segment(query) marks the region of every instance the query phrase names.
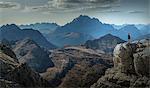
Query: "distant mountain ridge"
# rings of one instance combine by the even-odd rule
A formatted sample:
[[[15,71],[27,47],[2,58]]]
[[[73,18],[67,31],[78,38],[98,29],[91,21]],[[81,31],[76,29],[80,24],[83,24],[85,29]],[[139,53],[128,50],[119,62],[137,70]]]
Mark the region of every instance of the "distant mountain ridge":
[[[18,26],[22,29],[29,29],[27,28],[32,29],[34,29],[40,31],[42,33],[49,33],[53,31],[58,27],[59,27],[59,25],[55,23],[36,23],[34,24],[24,25],[20,25]]]
[[[142,35],[140,30],[135,27],[135,25],[127,25],[123,27],[117,31],[113,31],[112,34],[119,37],[124,40],[127,40],[128,33],[130,33],[131,37],[131,40],[133,40],[137,38],[137,37]]]
[[[55,48],[55,45],[54,45],[47,41],[45,37],[37,30],[29,29],[21,29],[17,26],[15,24],[11,24],[9,25],[8,23],[7,25],[3,25],[0,29],[0,31],[1,35],[0,40],[5,39],[9,41],[12,41],[21,40],[25,38],[31,38],[32,39],[38,44],[42,47],[49,49],[51,49]]]
[[[116,36],[126,41],[127,41],[127,36],[129,32],[131,36],[131,40],[133,40],[142,35],[144,35],[144,33],[149,32],[149,28],[144,26],[143,31],[142,28],[140,29],[137,28],[136,25],[127,24],[118,26],[111,24],[106,24],[101,22],[96,18],[92,18],[88,16],[84,15],[80,15],[80,16],[76,18],[72,21],[71,22],[66,24],[63,26],[58,27],[55,31],[47,35],[46,38],[53,43],[59,46],[60,46],[61,43],[63,45],[61,46],[68,45],[74,45],[70,42],[79,41],[80,38],[80,41],[84,41],[82,42],[76,42],[76,44],[81,44],[85,43],[85,39],[87,42],[87,40],[91,40],[91,38],[89,36],[93,37],[94,38],[92,39],[101,37],[107,34],[111,34]],[[77,34],[77,33],[82,35],[82,36],[86,34],[89,37],[76,38],[75,40],[69,41],[64,38],[67,34],[71,34],[72,33]],[[71,40],[72,37],[70,35],[70,39],[69,36],[67,39]]]
[[[86,47],[89,48],[102,50],[107,53],[112,53],[113,51],[113,50],[117,44],[125,42],[125,41],[121,39],[118,37],[114,36],[110,34],[108,34],[106,35],[94,40],[88,40],[85,44]]]
[[[23,28],[26,27],[30,29],[33,28],[40,31],[49,42],[59,47],[62,47],[66,45],[78,45],[83,44],[88,40],[96,39],[103,36],[107,34],[111,34],[116,36],[126,41],[127,41],[127,36],[129,32],[131,36],[131,40],[135,40],[138,37],[143,35],[148,34],[150,33],[150,26],[148,25],[135,25],[137,24],[131,25],[132,24],[119,25],[119,26],[111,24],[107,24],[103,23],[96,18],[92,18],[86,15],[80,15],[80,16],[76,18],[69,23],[65,24],[64,26],[60,26],[54,23],[39,23],[27,25],[19,25]],[[18,39],[19,35],[11,37],[13,39]],[[20,30],[16,30],[13,32],[18,31],[22,31]],[[48,45],[45,43],[41,45]],[[18,29],[20,28],[15,28]],[[11,35],[13,34],[8,34]],[[35,42],[35,39],[34,40]]]

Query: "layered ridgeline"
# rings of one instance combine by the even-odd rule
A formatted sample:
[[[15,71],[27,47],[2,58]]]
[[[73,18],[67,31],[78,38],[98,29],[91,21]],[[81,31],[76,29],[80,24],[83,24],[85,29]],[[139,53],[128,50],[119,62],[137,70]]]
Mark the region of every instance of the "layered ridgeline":
[[[80,15],[80,16],[76,18],[72,21],[71,22],[57,28],[56,29],[54,32],[52,32],[46,36],[48,40],[58,46],[70,45],[74,45],[83,44],[88,40],[89,40],[101,37],[107,34],[111,34],[116,36],[126,41],[127,41],[127,36],[129,32],[131,35],[131,39],[133,40],[142,35],[149,34],[150,34],[149,29],[149,25],[146,25],[142,27],[139,29],[134,25],[129,25],[131,24],[124,25],[120,27],[119,28],[119,29],[114,28],[114,25],[108,24],[103,23],[101,22],[96,18],[92,18],[88,16],[84,15]]]
[[[27,63],[27,65],[31,67],[33,69],[38,72],[41,72],[46,71],[47,68],[52,67],[54,66],[53,62],[52,62],[50,57],[49,56],[50,53],[47,51],[46,50],[46,49],[41,48],[36,42],[28,38],[25,38],[25,39],[18,41],[13,49],[13,50],[15,53],[20,63]]]
[[[4,45],[0,44],[0,87],[3,88],[12,88],[29,87],[46,87],[50,86],[48,82],[49,81],[44,80],[39,74],[34,71],[25,63],[21,64],[22,63],[18,63],[18,62],[15,56],[16,56],[11,49]]]
[[[150,47],[150,40],[146,39],[145,40],[137,41],[139,42],[134,42],[130,44],[127,43],[119,44],[115,47],[114,52],[114,57],[113,59],[114,63],[114,67],[109,69],[105,72],[105,75],[101,77],[98,81],[91,86],[91,88],[126,88],[138,88],[136,87],[144,88],[148,88],[150,85],[150,69],[149,65],[150,61],[150,51],[149,53]]]
[[[21,25],[19,26],[23,29],[21,30],[13,30],[13,34],[11,30],[7,30],[7,32],[6,33],[6,29],[20,29],[14,25],[5,25],[1,27],[1,30],[3,30],[3,31],[0,31],[4,36],[7,40],[16,40],[21,39],[24,37],[30,37],[41,46],[41,45],[44,46],[51,48],[52,45],[53,44],[57,46],[62,47],[68,45],[78,45],[83,44],[88,40],[96,39],[103,36],[107,34],[111,34],[116,36],[126,41],[127,41],[127,36],[129,32],[131,35],[131,39],[134,40],[143,35],[150,34],[149,28],[150,26],[148,25],[143,25],[140,27],[136,25],[128,25],[130,24],[123,25],[119,26],[121,27],[116,27],[116,25],[102,23],[96,18],[92,18],[88,16],[84,15],[80,15],[80,16],[76,18],[72,21],[71,22],[64,25],[65,26],[60,26],[54,23],[38,23],[27,25]],[[43,34],[50,43],[52,43],[52,44],[48,44],[48,43],[39,32],[39,31]],[[5,29],[5,32],[4,30],[2,29]],[[6,35],[3,34],[7,33],[6,34]],[[32,30],[33,29],[35,30]],[[36,36],[38,37],[35,37]],[[41,42],[42,41],[44,42]]]
[[[106,35],[99,38],[100,39],[89,40],[84,44],[87,48],[91,48],[95,50],[101,50],[105,52],[106,53],[112,53],[114,49],[117,44],[125,42],[125,41],[121,39],[118,37],[114,36],[110,34],[108,34]]]
[[[1,36],[0,35],[0,40],[5,39],[9,41],[16,41],[21,40],[25,38],[29,38],[33,40],[42,47],[46,48],[47,49],[51,49],[55,48],[55,46],[46,40],[46,39],[39,31],[31,29],[21,29],[17,26],[15,24],[11,24],[9,25],[4,25],[0,28],[0,32]]]

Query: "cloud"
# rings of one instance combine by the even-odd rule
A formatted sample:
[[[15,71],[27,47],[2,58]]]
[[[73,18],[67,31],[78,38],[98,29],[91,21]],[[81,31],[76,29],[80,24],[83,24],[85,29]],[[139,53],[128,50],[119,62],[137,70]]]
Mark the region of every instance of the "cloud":
[[[115,7],[119,6],[119,1],[121,0],[43,0],[45,1],[38,0],[35,2],[31,1],[30,3],[30,0],[22,1],[16,0],[15,2],[15,0],[11,2],[8,0],[9,2],[6,2],[7,0],[4,2],[5,1],[1,2],[0,3],[0,8],[5,8],[10,9],[15,8],[15,9],[20,7],[23,13],[24,12],[36,12],[34,11],[45,13],[51,13],[68,12],[73,12],[90,11],[99,10],[101,11],[109,9],[113,7]],[[33,4],[30,4],[31,3]]]
[[[13,2],[0,2],[0,9],[17,9],[21,6],[17,3]]]
[[[100,13],[116,13],[123,12],[119,10],[115,10],[111,9],[112,10],[100,11]]]
[[[110,8],[116,5],[118,5],[118,2],[121,0],[51,0],[49,1],[47,7],[48,5],[49,10],[61,11],[62,10],[72,11],[76,10],[74,11],[79,10],[79,11],[82,10],[87,10],[91,9],[100,8],[104,9],[106,8]]]
[[[70,12],[85,11],[91,11],[95,9],[103,10],[118,6],[119,6],[119,1],[121,0],[48,0],[47,4],[46,2],[45,5],[31,6],[26,6],[24,11],[27,12],[32,11],[30,12],[35,11],[40,11],[46,13],[51,13],[66,12]]]
[[[130,11],[127,13],[136,14],[145,13],[145,11]]]
[[[44,7],[45,6],[25,6],[24,9],[21,10],[21,12],[32,12],[43,11]]]

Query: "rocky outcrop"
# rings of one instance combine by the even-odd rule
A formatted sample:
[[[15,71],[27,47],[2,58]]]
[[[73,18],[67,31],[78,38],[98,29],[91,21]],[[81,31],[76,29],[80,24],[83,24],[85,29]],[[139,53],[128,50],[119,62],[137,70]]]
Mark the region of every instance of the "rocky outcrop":
[[[132,47],[136,47],[136,44],[131,44],[125,43],[123,44],[119,44],[115,47],[114,52],[114,56],[113,60],[114,62],[114,66],[115,68],[119,68],[121,72],[128,73],[134,73],[135,72],[133,60],[134,60],[133,53],[134,51],[135,53],[136,49]]]
[[[9,55],[11,54],[6,55],[8,54],[6,54],[2,52],[6,52],[5,49],[4,50],[0,50],[0,81],[1,87],[7,88],[12,87],[12,88],[15,87],[42,87],[50,86],[48,82],[42,78],[39,74],[34,71],[24,63],[25,64],[21,64],[17,62],[16,61],[16,60],[10,56]],[[8,51],[8,48],[7,51],[8,52],[13,52],[11,50],[10,48],[9,50],[11,51]],[[1,48],[4,48],[2,45]]]
[[[26,65],[28,64],[22,64],[20,65],[12,71],[8,73],[9,74],[5,77],[9,80],[11,80],[18,83],[24,85],[22,86],[31,87],[41,87],[44,86],[42,87],[46,86],[45,87],[49,85],[49,83],[41,77],[38,73],[34,72],[31,68]]]
[[[134,64],[135,70],[137,74],[137,75],[142,76],[150,76],[150,41],[146,40],[148,41],[140,41],[142,42],[138,44],[139,48],[137,49],[137,53],[133,53],[135,54],[133,55],[135,59],[134,60]]]
[[[6,54],[12,58],[14,58],[15,61],[18,62],[18,60],[15,54],[10,48],[3,44],[0,44],[0,48],[1,52],[5,53]]]
[[[150,72],[150,64],[149,66],[150,60],[150,55],[149,51],[150,49],[150,41],[148,40],[142,40],[140,41],[136,41],[129,44],[129,43],[118,44],[114,50],[114,57],[113,59],[114,63],[114,67],[109,69],[105,72],[105,75],[98,80],[96,84],[95,82],[91,87],[92,88],[126,88],[130,88],[139,87],[146,88],[150,86],[150,80],[149,76]]]
[[[38,72],[42,72],[46,71],[47,68],[55,66],[54,65],[52,61],[50,57],[49,59],[49,52],[42,48],[35,42],[32,40],[28,38],[24,39],[22,41],[18,41],[16,44],[15,48],[13,50],[17,56],[17,59],[18,57],[20,63],[27,63],[27,65],[31,67],[33,69]]]

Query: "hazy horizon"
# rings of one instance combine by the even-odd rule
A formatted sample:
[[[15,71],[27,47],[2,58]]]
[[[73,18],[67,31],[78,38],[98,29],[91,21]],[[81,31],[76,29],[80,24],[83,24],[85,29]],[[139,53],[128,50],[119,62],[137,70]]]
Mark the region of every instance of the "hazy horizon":
[[[75,18],[74,18],[68,22],[64,23],[65,24],[60,24],[55,22],[47,21],[38,22],[37,20],[37,22],[27,23],[19,24],[21,23],[12,23],[0,24],[0,26],[10,24],[15,24],[19,26],[22,25],[29,25],[39,23],[54,23],[58,25],[63,26],[67,24],[68,23],[72,22]],[[109,24],[118,26],[125,25],[149,25],[150,23],[131,23],[119,24],[107,23],[102,21],[97,18],[97,19],[101,22],[105,24]],[[95,18],[97,17],[91,17],[89,16],[91,18]],[[79,14],[78,18],[80,16]],[[81,15],[83,15],[82,13]],[[89,15],[85,15],[87,16]]]

